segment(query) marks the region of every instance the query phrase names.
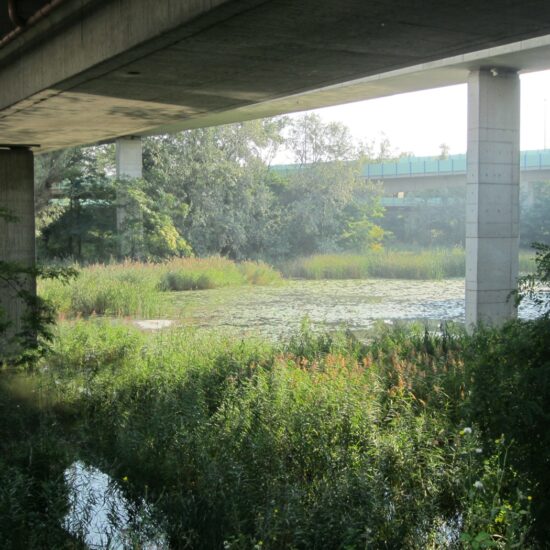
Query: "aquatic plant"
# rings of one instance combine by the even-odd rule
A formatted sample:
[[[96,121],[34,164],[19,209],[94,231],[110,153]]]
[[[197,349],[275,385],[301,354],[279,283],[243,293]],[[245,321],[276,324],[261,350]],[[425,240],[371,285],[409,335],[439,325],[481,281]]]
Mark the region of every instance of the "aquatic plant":
[[[250,284],[274,284],[281,280],[280,274],[266,264],[259,262],[248,262],[238,263],[219,257],[210,258],[180,258],[161,263],[149,263],[128,261],[116,264],[96,264],[81,268],[79,277],[67,285],[54,281],[44,281],[39,286],[39,293],[53,304],[62,317],[87,317],[91,315],[128,316],[145,318],[158,316],[161,312],[163,305],[160,292],[167,291],[198,290],[230,286],[240,286]]]

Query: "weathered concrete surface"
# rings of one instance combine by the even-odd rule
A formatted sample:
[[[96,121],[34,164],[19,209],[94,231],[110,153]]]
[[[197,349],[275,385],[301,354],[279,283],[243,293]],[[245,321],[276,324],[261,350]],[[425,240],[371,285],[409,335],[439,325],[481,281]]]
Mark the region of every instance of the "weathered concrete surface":
[[[517,72],[481,70],[472,72],[468,82],[468,130],[466,244],[466,325],[471,326],[479,323],[498,324],[516,315],[515,305],[509,294],[517,286],[519,243],[519,146],[520,122],[520,82]]]
[[[33,266],[35,262],[35,230],[34,207],[34,179],[33,156],[29,150],[21,149],[0,149],[0,209],[4,209],[17,218],[17,221],[8,222],[0,217],[0,261],[9,262],[15,262],[24,266]],[[0,281],[0,305],[4,310],[8,319],[13,322],[11,334],[19,329],[21,316],[24,312],[24,306],[20,299],[16,297],[13,289]],[[34,280],[29,277],[24,281],[25,289],[34,293],[36,289]]]
[[[0,143],[37,143],[44,150],[114,139],[126,135],[140,135],[229,122],[465,81],[470,70],[485,66],[509,65],[521,71],[546,67],[550,43],[550,4],[541,0],[503,2],[464,0],[428,0],[422,3],[354,0],[184,0],[67,0],[46,19],[0,50]]]
[[[121,138],[116,141],[116,175],[119,180],[125,179],[142,178],[142,145],[141,138],[137,137],[129,137],[127,138]],[[121,186],[117,186],[117,205],[116,218],[119,250],[120,257],[126,257],[130,255],[132,251],[132,230],[127,226],[128,216],[133,214],[128,209],[128,197],[124,190]]]

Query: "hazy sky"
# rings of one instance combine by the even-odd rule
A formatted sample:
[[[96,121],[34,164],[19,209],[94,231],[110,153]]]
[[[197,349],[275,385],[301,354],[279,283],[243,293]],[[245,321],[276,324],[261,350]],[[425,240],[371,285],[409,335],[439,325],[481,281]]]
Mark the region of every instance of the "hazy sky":
[[[411,152],[416,155],[435,155],[439,153],[439,145],[443,142],[450,146],[450,153],[464,153],[466,149],[466,85],[459,85],[419,92],[410,93],[339,106],[315,110],[325,121],[341,121],[349,127],[356,138],[363,141],[380,140],[383,133],[389,139],[392,146],[400,152]],[[550,148],[550,120],[544,120],[550,117],[550,71],[521,75],[521,149],[544,149],[544,129],[546,123],[547,129],[546,146]],[[547,102],[548,116],[545,116],[545,102]]]

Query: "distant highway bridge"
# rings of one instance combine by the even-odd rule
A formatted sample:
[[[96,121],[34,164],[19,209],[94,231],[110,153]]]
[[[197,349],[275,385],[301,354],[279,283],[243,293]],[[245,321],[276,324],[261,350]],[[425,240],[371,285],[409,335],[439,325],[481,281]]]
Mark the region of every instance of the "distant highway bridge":
[[[383,183],[383,190],[382,205],[386,207],[411,207],[431,201],[434,205],[438,204],[436,191],[446,189],[461,187],[465,188],[467,181],[467,161],[466,154],[455,154],[442,159],[434,157],[404,157],[392,162],[367,163],[362,168],[362,175],[367,179]],[[533,182],[550,181],[550,149],[521,151],[519,160],[520,182],[523,186]],[[407,193],[414,193],[424,191],[434,191],[431,199],[425,199],[407,197]],[[288,173],[296,169],[300,165],[277,165],[272,168],[282,173]],[[526,190],[532,201],[532,186]]]
[[[466,154],[450,155],[443,159],[431,156],[421,157],[412,156],[403,157],[398,160],[364,164],[362,168],[362,175],[367,179],[383,182],[384,188],[384,195],[391,196],[400,192],[406,193],[455,187],[466,184],[467,174],[467,161]],[[534,182],[550,180],[550,149],[521,151],[519,159],[520,182]],[[288,173],[299,168],[299,164],[288,164],[286,165],[275,165],[271,168],[281,173]]]
[[[362,171],[364,177],[371,180],[383,182],[384,197],[396,196],[399,192],[407,193],[448,188],[461,186],[465,186],[467,181],[467,163],[466,154],[458,154],[442,159],[431,157],[404,157],[394,162],[389,162],[365,164]],[[521,151],[519,161],[520,183],[529,183],[550,180],[550,150]]]

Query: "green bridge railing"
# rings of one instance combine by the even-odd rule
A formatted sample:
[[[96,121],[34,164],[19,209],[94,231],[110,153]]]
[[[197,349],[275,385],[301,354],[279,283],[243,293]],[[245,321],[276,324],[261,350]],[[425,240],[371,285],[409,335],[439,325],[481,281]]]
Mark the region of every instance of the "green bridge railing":
[[[466,166],[467,162],[465,153],[457,155],[451,155],[444,159],[439,159],[431,157],[405,157],[394,162],[390,162],[366,164],[363,167],[363,176],[370,179],[390,177],[409,176],[435,175],[458,174],[466,172]],[[529,170],[550,169],[550,150],[536,150],[534,151],[524,151],[520,153],[520,170]]]

